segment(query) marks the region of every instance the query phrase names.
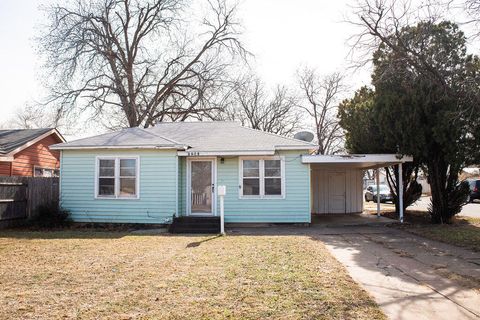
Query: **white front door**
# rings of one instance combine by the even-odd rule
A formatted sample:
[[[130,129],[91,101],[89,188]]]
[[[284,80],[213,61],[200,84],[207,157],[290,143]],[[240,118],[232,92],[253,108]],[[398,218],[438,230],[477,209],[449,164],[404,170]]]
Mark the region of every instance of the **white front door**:
[[[192,159],[188,161],[189,166],[188,175],[188,199],[189,215],[214,215],[215,197],[215,159]]]
[[[328,174],[328,213],[346,213],[346,176],[344,172],[332,172]]]

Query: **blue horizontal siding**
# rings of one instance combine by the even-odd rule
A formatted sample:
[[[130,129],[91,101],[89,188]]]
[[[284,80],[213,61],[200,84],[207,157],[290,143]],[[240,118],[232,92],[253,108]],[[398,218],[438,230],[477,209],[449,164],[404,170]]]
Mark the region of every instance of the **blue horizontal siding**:
[[[176,180],[175,169],[176,163],[175,159],[176,155],[175,151],[153,150],[81,151],[77,150],[66,150],[62,152],[61,175],[61,206],[70,211],[73,220],[79,222],[135,223],[163,223],[175,214],[176,206]],[[140,199],[95,199],[95,160],[98,155],[109,156],[139,156],[140,162]]]
[[[83,222],[138,223],[164,223],[174,215],[176,208],[175,196],[176,192],[176,179],[179,178],[177,189],[179,200],[178,208],[181,214],[186,214],[186,158],[180,158],[177,177],[175,168],[176,164],[174,151],[134,150],[110,151],[63,151],[61,169],[61,205],[71,212],[74,221]],[[239,162],[238,157],[225,158],[223,165],[218,158],[217,165],[217,185],[227,185],[227,195],[225,201],[225,221],[233,223],[264,222],[271,223],[310,223],[310,177],[308,165],[302,164],[299,151],[288,151],[278,154],[285,157],[286,195],[285,199],[239,199]],[[95,199],[94,195],[95,175],[95,159],[96,155],[115,155],[140,156],[140,199]]]
[[[185,214],[187,209],[186,204],[186,186],[187,166],[187,162],[185,157],[179,157],[179,189],[178,193],[179,197],[179,210],[180,214]]]
[[[224,163],[217,161],[217,184],[227,186],[227,194],[225,197],[225,221],[229,223],[247,223],[251,222],[276,223],[310,223],[311,219],[310,208],[310,173],[309,166],[301,163],[301,151],[285,151],[278,154],[285,157],[285,183],[286,195],[284,199],[241,199],[239,196],[239,157],[225,158]]]

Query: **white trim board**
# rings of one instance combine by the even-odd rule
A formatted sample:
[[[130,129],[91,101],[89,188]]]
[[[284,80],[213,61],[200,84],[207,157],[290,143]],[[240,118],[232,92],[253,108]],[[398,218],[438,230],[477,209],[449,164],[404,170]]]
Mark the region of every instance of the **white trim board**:
[[[229,151],[225,150],[227,151],[178,151],[177,154],[179,156],[185,156],[194,157],[207,156],[211,157],[218,156],[242,156],[246,155],[247,156],[252,155],[250,156],[256,155],[260,156],[269,155],[274,155],[276,151],[272,150],[258,151]]]
[[[399,163],[412,162],[414,157],[408,156],[404,156],[398,157],[394,154],[369,154],[361,155],[354,154],[350,155],[302,155],[302,163],[330,163],[334,164],[339,163]]]
[[[114,149],[139,149],[162,150],[177,150],[183,148],[183,146],[161,146],[147,145],[141,146],[137,145],[103,146],[99,145],[95,146],[77,146],[79,147],[73,146],[57,146],[53,145],[49,147],[49,148],[53,150],[91,150]]]
[[[336,167],[354,168],[364,170],[390,166],[413,161],[412,156],[398,156],[394,154],[367,154],[365,155],[302,155],[302,163],[307,164],[311,164],[313,170],[315,165],[318,165]]]
[[[315,150],[315,148],[302,146],[275,146],[275,149],[265,150],[230,150],[208,151],[178,151],[177,154],[179,156],[190,156],[194,157],[203,156],[275,156],[276,151],[283,150],[287,151],[290,150]]]
[[[178,217],[179,217],[179,159],[178,155],[176,155],[175,164],[175,198],[176,202],[175,207],[175,216]]]

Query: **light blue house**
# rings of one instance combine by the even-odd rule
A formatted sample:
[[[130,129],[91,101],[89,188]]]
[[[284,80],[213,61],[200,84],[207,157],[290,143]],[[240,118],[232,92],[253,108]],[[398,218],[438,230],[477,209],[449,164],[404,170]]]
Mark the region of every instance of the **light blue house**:
[[[243,127],[233,122],[183,122],[178,123],[162,123],[147,129],[133,128],[52,146],[53,149],[61,150],[61,206],[69,210],[74,221],[82,222],[135,223],[166,223],[174,216],[219,216],[219,206],[217,192],[217,185],[226,185],[225,208],[225,222],[264,222],[309,223],[311,218],[310,201],[310,165],[301,162],[301,156],[311,153],[315,148],[314,144]]]
[[[311,155],[316,148],[315,144],[247,128],[233,122],[181,122],[177,123],[162,123],[148,129],[132,128],[71,142],[54,145],[52,149],[61,150],[60,200],[61,206],[70,211],[73,220],[79,222],[123,223],[145,223],[160,224],[172,222],[172,218],[191,217],[195,223],[200,223],[198,217],[219,217],[219,207],[218,186],[226,186],[224,205],[225,223],[311,223],[311,214],[342,213],[357,213],[363,210],[362,181],[364,170],[404,162],[391,155],[371,155],[325,156]]]

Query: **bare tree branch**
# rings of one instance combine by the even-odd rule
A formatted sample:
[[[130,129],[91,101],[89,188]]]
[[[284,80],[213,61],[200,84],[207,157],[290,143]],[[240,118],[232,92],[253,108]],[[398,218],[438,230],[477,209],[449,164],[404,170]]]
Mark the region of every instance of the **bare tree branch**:
[[[157,121],[184,120],[191,116],[200,117],[211,111],[207,98],[225,81],[225,73],[236,57],[246,58],[248,54],[239,39],[241,28],[235,18],[236,6],[229,7],[224,0],[208,1],[208,13],[203,19],[199,34],[191,34],[191,24],[184,19],[189,8],[180,0],[98,0],[88,1],[76,0],[69,6],[55,5],[46,9],[50,22],[44,35],[39,39],[40,51],[47,59],[46,67],[51,73],[49,78],[58,80],[50,84],[51,96],[45,103],[57,105],[66,112],[77,107],[107,121],[107,125],[121,125],[150,127]]]
[[[386,69],[385,75],[389,75],[389,70],[395,70],[395,64],[405,65],[412,74],[421,74],[443,89],[444,95],[457,100],[460,110],[463,105],[479,106],[480,90],[476,84],[469,81],[473,78],[465,75],[459,77],[458,67],[451,62],[460,59],[467,59],[472,66],[477,63],[476,58],[467,55],[465,50],[459,57],[455,56],[459,52],[453,51],[441,54],[445,55],[452,54],[447,62],[443,59],[439,59],[428,53],[428,49],[436,35],[440,32],[438,19],[443,19],[448,11],[448,6],[452,5],[452,1],[440,2],[429,2],[419,7],[412,7],[410,1],[378,0],[360,0],[355,8],[354,13],[355,18],[348,21],[360,30],[349,39],[352,47],[352,52],[356,52],[357,66],[362,66],[375,59],[382,50],[395,53],[395,60],[382,62],[392,66]],[[460,117],[471,117],[473,113],[478,112],[478,108],[463,108]],[[405,38],[405,30],[415,26],[420,32],[415,33],[409,38]],[[458,33],[458,37],[464,37],[464,33]]]
[[[317,151],[318,154],[334,154],[343,150],[344,134],[337,117],[337,109],[341,94],[344,92],[343,77],[340,73],[333,73],[321,78],[317,74],[315,70],[307,68],[299,72],[299,85],[305,100],[300,104],[300,108],[313,120],[316,139],[319,147]]]
[[[57,128],[64,134],[72,134],[74,129],[72,123],[66,118],[61,109],[45,108],[35,103],[28,104],[18,110],[13,118],[3,122],[0,126],[13,129],[18,128],[26,129],[45,128]]]
[[[226,93],[222,103],[224,107],[215,119],[225,120],[238,121],[243,125],[256,129],[272,133],[288,136],[293,135],[300,125],[300,114],[296,107],[298,100],[285,86],[277,86],[270,92],[266,88],[264,84],[257,76],[249,75],[232,82],[231,87]]]

